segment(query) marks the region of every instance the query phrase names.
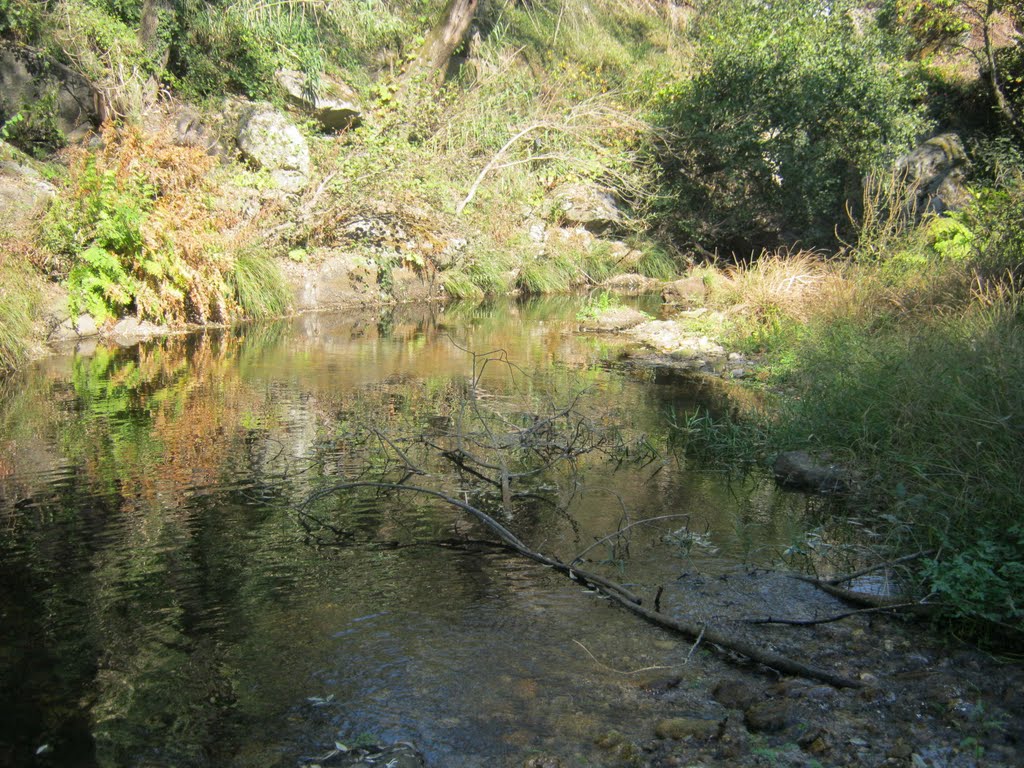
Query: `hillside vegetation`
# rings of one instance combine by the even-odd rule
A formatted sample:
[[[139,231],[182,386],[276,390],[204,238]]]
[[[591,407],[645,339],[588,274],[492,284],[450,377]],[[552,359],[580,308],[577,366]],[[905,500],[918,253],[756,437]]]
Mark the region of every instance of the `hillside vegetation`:
[[[0,234],[0,368],[15,367],[27,358],[43,280],[63,285],[72,311],[108,323],[125,314],[164,324],[215,323],[286,313],[291,299],[280,271],[344,249],[374,266],[379,295],[389,295],[395,269],[434,275],[450,297],[563,291],[627,272],[665,279],[690,271],[703,277],[709,306],[724,310],[707,330],[764,359],[759,380],[788,393],[770,417],[748,414],[737,423],[680,424],[682,440],[736,460],[784,448],[801,448],[857,466],[863,515],[880,553],[930,552],[912,565],[906,582],[960,629],[991,640],[1018,640],[1024,625],[1024,364],[1019,287],[1024,241],[1024,49],[1017,34],[1023,9],[1016,3],[966,0],[797,2],[633,0],[451,0],[47,0],[0,0],[1,50],[25,52],[89,84],[102,128],[91,138],[67,134],[54,118],[57,92],[20,104],[0,103],[2,158],[41,177],[57,190],[44,215],[4,222]],[[268,102],[291,121],[309,148],[299,188],[215,140],[247,101]],[[281,86],[280,71],[296,72],[310,99],[343,82],[359,102],[360,117],[339,130],[324,130]],[[955,192],[931,190],[902,156],[932,136],[962,179]],[[609,223],[585,228],[568,219],[566,198],[581,191],[612,206]],[[470,17],[440,61],[435,54],[445,18]],[[186,122],[204,128],[188,142],[173,130]]]

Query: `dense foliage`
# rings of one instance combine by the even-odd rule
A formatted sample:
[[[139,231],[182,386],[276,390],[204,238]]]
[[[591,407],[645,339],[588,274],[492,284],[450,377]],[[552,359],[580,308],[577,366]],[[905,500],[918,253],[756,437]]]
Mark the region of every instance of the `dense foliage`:
[[[668,178],[690,236],[702,244],[733,246],[742,253],[760,245],[795,239],[818,245],[830,244],[846,200],[855,196],[863,175],[908,149],[927,126],[921,104],[922,88],[903,59],[901,42],[879,28],[874,18],[850,2],[797,2],[765,3],[754,0],[731,0],[706,6],[696,26],[696,68],[693,77],[673,83],[664,92],[660,120],[678,136]]]

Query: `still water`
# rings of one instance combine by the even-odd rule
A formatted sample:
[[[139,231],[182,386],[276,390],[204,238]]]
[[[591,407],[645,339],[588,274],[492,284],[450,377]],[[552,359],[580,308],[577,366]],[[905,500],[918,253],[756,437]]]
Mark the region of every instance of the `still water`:
[[[722,407],[722,393],[702,380],[626,366],[606,339],[575,334],[578,299],[304,316],[290,321],[161,340],[125,348],[90,342],[0,382],[0,764],[16,766],[294,766],[341,743],[413,741],[434,766],[519,766],[532,754],[558,755],[570,765],[603,765],[595,739],[612,728],[639,737],[660,714],[630,672],[683,664],[691,646],[643,623],[554,573],[485,543],[490,534],[460,511],[421,495],[366,489],[331,494],[307,508],[309,496],[344,479],[409,480],[485,507],[531,546],[566,560],[639,517],[686,515],[635,528],[588,551],[588,564],[646,594],[686,573],[769,559],[803,531],[801,504],[757,477],[740,482],[676,457],[669,444],[668,415]],[[515,462],[532,461],[533,471],[511,484],[531,496],[514,497],[439,456],[457,444],[503,465],[504,439],[571,407],[579,454],[557,457],[559,433],[539,452],[517,444]],[[511,364],[471,355],[501,349]],[[481,412],[497,415],[483,427],[469,424]]]

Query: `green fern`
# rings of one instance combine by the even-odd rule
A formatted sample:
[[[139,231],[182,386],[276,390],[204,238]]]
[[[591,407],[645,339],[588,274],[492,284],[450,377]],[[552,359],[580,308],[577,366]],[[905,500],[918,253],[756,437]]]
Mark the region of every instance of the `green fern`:
[[[118,315],[134,301],[137,290],[135,281],[125,269],[117,255],[99,246],[93,246],[80,254],[79,259],[69,274],[68,283],[70,293],[69,304],[72,313],[77,315],[84,310],[100,322]]]

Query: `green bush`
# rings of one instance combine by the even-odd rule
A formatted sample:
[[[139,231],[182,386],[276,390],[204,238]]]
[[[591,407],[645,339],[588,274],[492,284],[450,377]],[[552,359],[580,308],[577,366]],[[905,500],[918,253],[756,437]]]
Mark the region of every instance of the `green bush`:
[[[909,147],[926,126],[919,100],[923,89],[902,60],[902,45],[850,2],[729,0],[707,6],[696,23],[697,67],[695,75],[664,90],[658,120],[681,137],[674,154],[665,156],[666,169],[692,236],[741,250],[785,236],[818,246],[831,243],[846,200],[856,194],[862,175]]]

